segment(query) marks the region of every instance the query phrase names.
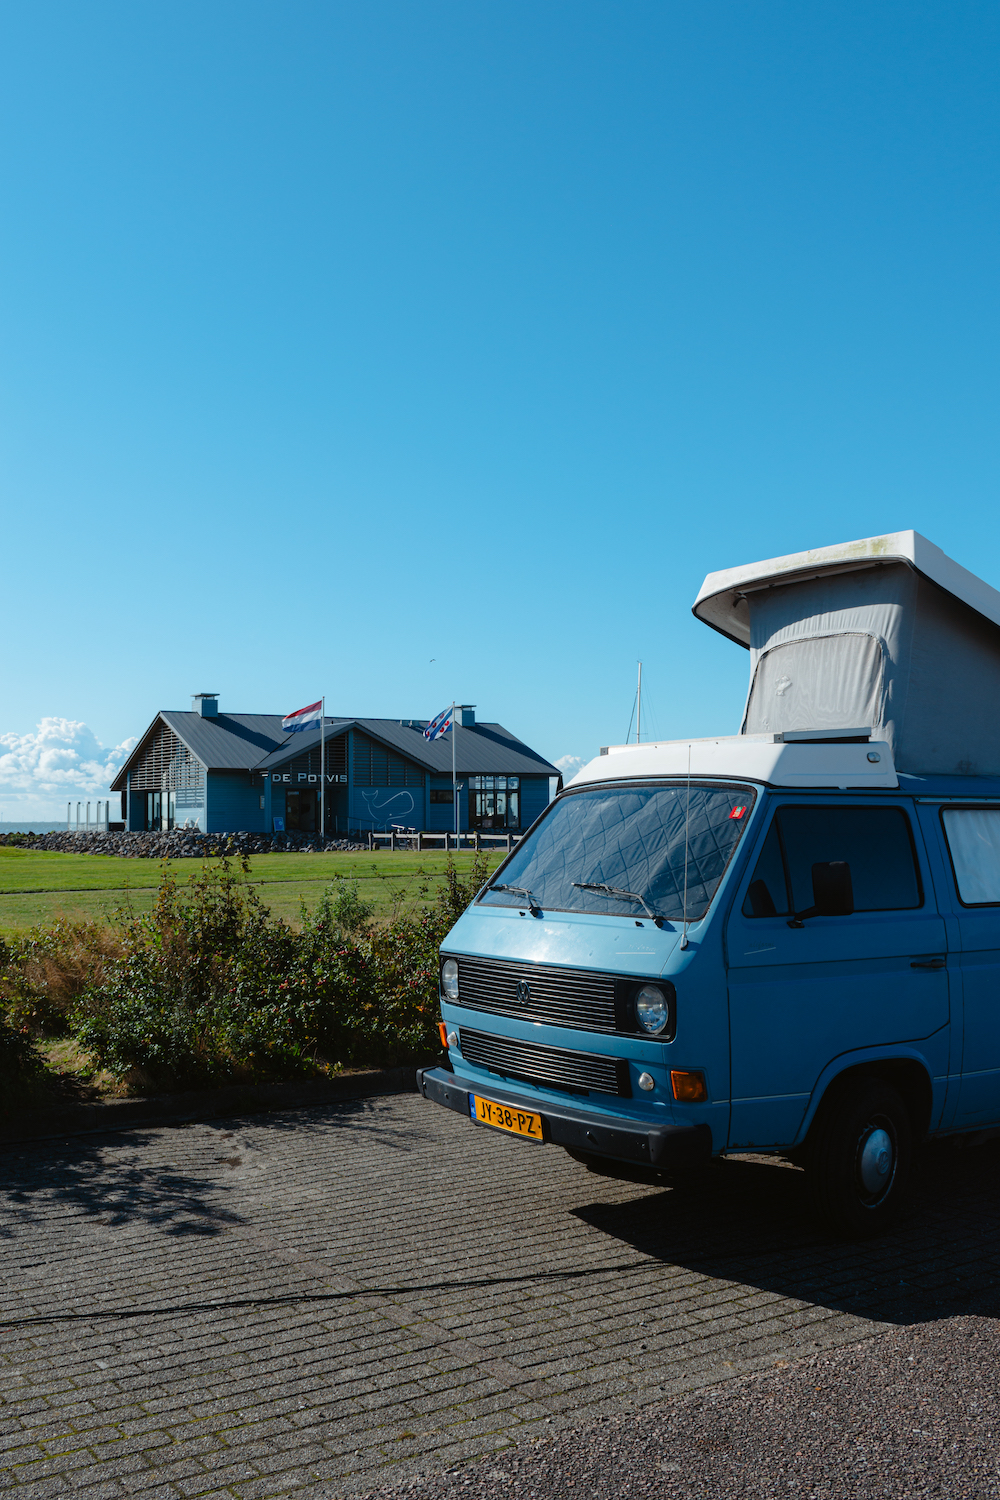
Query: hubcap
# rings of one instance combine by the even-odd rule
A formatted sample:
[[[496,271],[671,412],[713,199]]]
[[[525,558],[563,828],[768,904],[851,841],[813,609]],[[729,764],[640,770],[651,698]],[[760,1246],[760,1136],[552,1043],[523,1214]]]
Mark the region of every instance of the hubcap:
[[[894,1140],[884,1128],[870,1128],[866,1136],[862,1139],[858,1162],[858,1169],[862,1187],[871,1200],[882,1195],[891,1184],[895,1162]]]

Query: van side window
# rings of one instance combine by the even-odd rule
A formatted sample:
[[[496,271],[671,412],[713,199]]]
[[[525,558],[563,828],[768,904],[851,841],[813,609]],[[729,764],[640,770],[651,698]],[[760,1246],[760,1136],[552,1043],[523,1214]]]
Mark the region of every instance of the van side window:
[[[787,915],[789,911],[785,876],[777,825],[774,819],[768,833],[743,905],[744,916],[757,917]]]
[[[961,809],[947,808],[941,812],[961,903],[965,905],[987,905],[1000,904],[1000,808]]]
[[[777,810],[744,903],[744,913],[749,916],[784,915],[790,910],[784,893],[786,881],[791,893],[792,911],[806,911],[813,905],[812,866],[817,863],[846,860],[850,866],[855,912],[913,909],[922,905],[922,894],[909,821],[901,807],[782,806]]]

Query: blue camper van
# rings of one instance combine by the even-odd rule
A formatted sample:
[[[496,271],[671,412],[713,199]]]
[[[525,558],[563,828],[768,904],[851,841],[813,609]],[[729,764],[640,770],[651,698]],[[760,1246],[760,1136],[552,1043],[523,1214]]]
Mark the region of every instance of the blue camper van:
[[[554,1144],[595,1169],[656,1179],[725,1153],[773,1153],[805,1166],[818,1213],[839,1233],[861,1236],[888,1226],[904,1200],[915,1145],[929,1137],[1000,1127],[1000,595],[914,532],[903,532],[710,574],[694,606],[695,615],[750,652],[750,685],[738,736],[607,747],[568,784],[480,892],[441,945],[440,1000],[449,1063],[417,1074],[422,1094],[479,1125],[522,1137],[526,1150]]]

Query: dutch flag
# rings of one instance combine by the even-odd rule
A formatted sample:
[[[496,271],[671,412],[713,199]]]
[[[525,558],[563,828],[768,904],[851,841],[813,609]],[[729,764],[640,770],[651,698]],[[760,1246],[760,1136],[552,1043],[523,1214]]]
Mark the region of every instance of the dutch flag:
[[[452,729],[454,716],[454,705],[450,705],[429,722],[423,733],[425,738],[432,741],[444,735]]]
[[[322,718],[322,699],[313,704],[300,709],[290,714],[282,720],[282,728],[286,733],[312,729],[320,727]]]

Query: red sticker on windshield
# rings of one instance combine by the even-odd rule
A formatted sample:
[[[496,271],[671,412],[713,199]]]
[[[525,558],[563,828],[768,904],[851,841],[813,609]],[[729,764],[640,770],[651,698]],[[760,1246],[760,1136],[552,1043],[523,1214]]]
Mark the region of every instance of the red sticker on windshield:
[[[745,813],[747,809],[745,805],[733,808],[729,816],[730,819],[740,819]]]

